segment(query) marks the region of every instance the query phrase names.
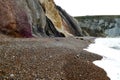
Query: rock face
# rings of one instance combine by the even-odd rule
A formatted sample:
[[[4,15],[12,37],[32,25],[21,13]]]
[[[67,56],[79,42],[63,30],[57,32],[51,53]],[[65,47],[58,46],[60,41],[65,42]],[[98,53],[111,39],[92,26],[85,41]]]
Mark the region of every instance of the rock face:
[[[76,18],[79,22],[79,24],[82,29],[83,34],[86,36],[91,36],[100,37],[103,36],[101,37],[105,36],[103,37],[107,36],[112,37],[116,37],[120,36],[120,16],[86,16],[84,17],[76,17]]]
[[[0,32],[8,35],[19,37],[32,37],[31,31],[32,33],[31,25],[27,22],[29,21],[27,15],[23,9],[16,4],[14,0],[1,0],[0,3],[1,4],[0,7]]]
[[[14,37],[43,37],[52,36],[59,37],[78,36],[82,36],[81,29],[80,29],[78,24],[75,19],[68,14],[62,9],[60,7],[56,6],[53,0],[0,0],[0,33]]]
[[[107,76],[106,72],[92,63],[95,60],[99,60],[103,57],[90,53],[83,50],[85,48],[92,42],[93,42],[93,38],[36,38],[39,37],[60,37],[79,36],[83,36],[81,28],[79,26],[77,21],[63,10],[62,8],[56,5],[55,4],[53,0],[0,0],[0,80],[110,80]],[[19,37],[17,38],[10,38],[12,37]],[[20,39],[23,38],[25,39]]]

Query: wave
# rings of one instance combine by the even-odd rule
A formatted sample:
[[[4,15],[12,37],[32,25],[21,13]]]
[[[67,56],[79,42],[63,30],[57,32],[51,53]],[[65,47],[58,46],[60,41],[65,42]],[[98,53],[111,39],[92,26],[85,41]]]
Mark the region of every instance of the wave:
[[[86,50],[93,53],[103,56],[103,59],[101,60],[94,61],[93,63],[98,66],[102,68],[106,71],[108,76],[109,76],[111,80],[120,80],[120,38],[97,38],[94,43],[90,44],[88,48],[86,49],[84,50]]]

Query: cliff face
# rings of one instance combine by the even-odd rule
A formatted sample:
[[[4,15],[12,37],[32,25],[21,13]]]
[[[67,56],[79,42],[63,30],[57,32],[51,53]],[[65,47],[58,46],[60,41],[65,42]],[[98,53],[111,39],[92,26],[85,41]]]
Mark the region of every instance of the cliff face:
[[[78,24],[75,19],[68,14],[62,9],[58,6],[56,6],[53,0],[0,0],[0,33],[14,37],[45,37],[50,36],[59,37],[78,36],[82,36],[81,30]]]
[[[83,17],[77,17],[75,18],[79,21],[79,25],[82,29],[83,34],[86,36],[94,36],[97,37],[95,36],[100,37],[104,37],[102,36],[107,37],[105,36],[114,37],[119,37],[120,35],[120,16],[87,16]]]
[[[81,29],[78,24],[76,20],[68,14],[60,7],[56,5],[55,4],[53,0],[0,0],[0,80],[54,80],[109,80],[105,71],[102,69],[98,67],[93,64],[93,61],[98,60],[100,60],[102,57],[98,55],[84,51],[83,49],[87,47],[92,41],[93,43],[94,38],[30,38],[33,37],[60,37],[79,36],[83,36]],[[12,37],[21,37],[19,38],[10,38]],[[25,39],[22,38],[24,37]]]

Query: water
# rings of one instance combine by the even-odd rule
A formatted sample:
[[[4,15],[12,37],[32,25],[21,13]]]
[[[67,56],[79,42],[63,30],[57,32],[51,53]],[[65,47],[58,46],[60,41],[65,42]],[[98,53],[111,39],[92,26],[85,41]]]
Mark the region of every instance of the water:
[[[104,69],[107,73],[108,77],[112,80],[120,80],[120,38],[98,38],[94,41],[96,42],[90,45],[89,46],[87,49],[84,50],[86,50],[93,53],[103,56],[103,59],[101,60],[94,61],[93,63],[98,66]]]

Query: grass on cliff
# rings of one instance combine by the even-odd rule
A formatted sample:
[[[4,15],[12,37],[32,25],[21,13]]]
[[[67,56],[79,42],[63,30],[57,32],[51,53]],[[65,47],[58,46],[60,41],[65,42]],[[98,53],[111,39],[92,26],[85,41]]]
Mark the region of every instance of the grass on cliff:
[[[77,16],[73,18],[75,18],[79,21],[87,19],[107,19],[120,18],[120,15],[99,15],[97,16]]]

